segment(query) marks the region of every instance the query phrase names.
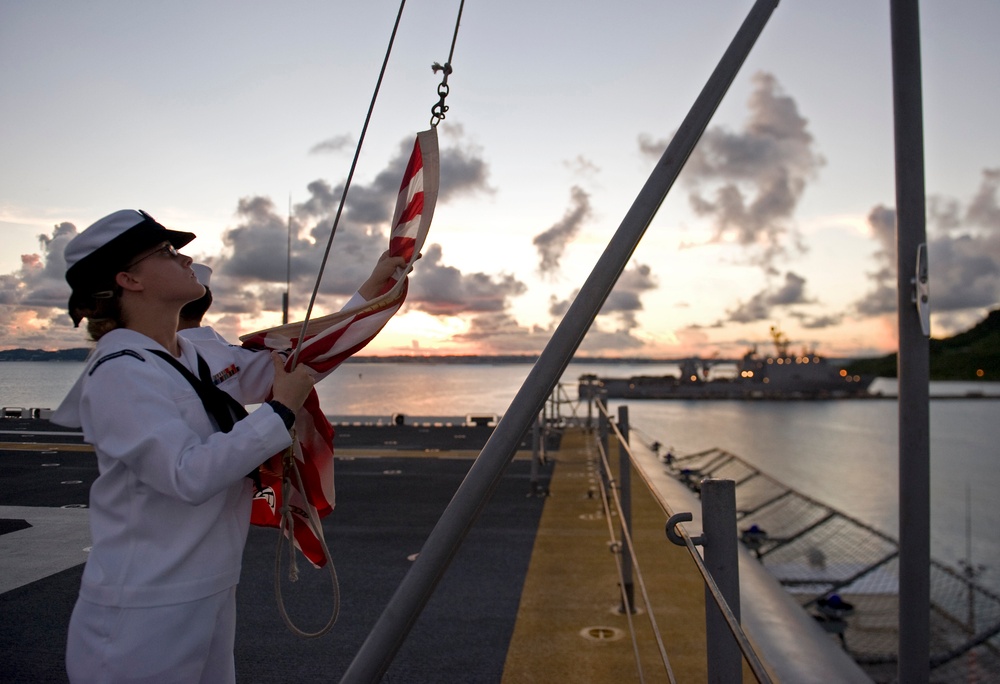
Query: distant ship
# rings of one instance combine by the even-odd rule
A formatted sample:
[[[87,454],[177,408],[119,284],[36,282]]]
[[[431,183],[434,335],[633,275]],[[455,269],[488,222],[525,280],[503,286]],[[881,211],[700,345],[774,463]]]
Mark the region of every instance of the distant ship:
[[[589,374],[579,377],[578,392],[581,400],[601,395],[618,399],[702,399],[716,400],[735,399],[812,399],[869,397],[868,389],[874,380],[874,376],[853,375],[833,365],[813,351],[804,351],[799,355],[789,354],[789,341],[777,328],[771,327],[771,335],[776,354],[765,356],[758,355],[756,346],[746,352],[737,365],[736,374],[732,377],[708,378],[708,370],[716,361],[696,358],[681,361],[679,375],[649,376],[634,376],[627,378],[604,378]]]

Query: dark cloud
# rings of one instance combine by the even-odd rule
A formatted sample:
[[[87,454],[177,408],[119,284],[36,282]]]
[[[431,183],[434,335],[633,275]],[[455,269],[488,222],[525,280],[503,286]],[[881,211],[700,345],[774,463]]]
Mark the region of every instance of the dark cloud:
[[[1000,207],[997,202],[1000,185],[1000,169],[985,169],[979,187],[965,206],[954,198],[932,197],[927,200],[927,248],[930,279],[931,309],[935,322],[950,332],[978,321],[986,311],[1000,303]],[[897,310],[897,298],[895,210],[881,205],[871,211],[868,220],[878,247],[872,256],[876,268],[868,273],[873,288],[854,305],[854,311],[864,316],[895,314]]]
[[[482,150],[476,145],[467,140],[462,125],[454,123],[447,128],[447,140],[452,141],[446,146],[442,145],[440,157],[440,176],[439,201],[446,201],[465,196],[473,196],[479,194],[491,195],[496,191],[488,183],[489,167],[484,158]]]
[[[470,320],[468,330],[453,337],[456,341],[474,344],[483,354],[527,354],[540,353],[552,334],[548,331],[536,326],[530,327],[523,326],[508,312],[492,312],[476,315]]]
[[[808,329],[816,329],[831,328],[839,326],[843,322],[844,316],[841,314],[833,314],[815,317],[811,317],[803,315],[797,315],[803,328]]]
[[[614,288],[602,306],[596,320],[587,333],[584,341],[581,345],[581,350],[590,353],[604,353],[614,355],[626,349],[634,350],[645,346],[646,342],[634,335],[635,331],[641,327],[637,319],[637,312],[643,310],[641,295],[645,292],[656,288],[659,284],[648,265],[633,263],[631,267],[626,269],[619,278]],[[580,294],[576,290],[567,301],[550,296],[549,313],[556,319],[561,319],[567,312],[573,300]]]
[[[523,294],[527,290],[526,285],[510,274],[490,275],[481,272],[466,273],[442,263],[442,250],[440,245],[433,244],[424,250],[423,256],[415,266],[415,273],[411,283],[407,300],[410,306],[433,315],[457,315],[462,313],[501,312],[508,308],[510,298]]]
[[[558,270],[560,260],[567,246],[578,233],[581,225],[591,214],[590,198],[588,193],[578,186],[574,186],[571,190],[570,206],[561,220],[533,238],[533,243],[537,248],[540,260],[538,268],[539,272],[545,274]]]
[[[592,177],[598,174],[600,169],[594,162],[582,155],[578,155],[574,159],[564,162],[564,166],[570,170],[574,175],[586,178]]]
[[[603,316],[622,314],[630,314],[643,309],[641,298],[642,293],[657,288],[658,284],[650,266],[643,264],[633,263],[631,267],[622,272],[612,291],[607,298],[601,308],[598,315]],[[569,307],[578,295],[580,290],[576,290],[567,300],[560,300],[554,296],[550,297],[549,314],[556,318],[560,318],[568,311]]]
[[[804,304],[811,303],[805,296],[806,279],[793,272],[789,271],[785,275],[783,284],[776,288],[767,288],[757,293],[745,302],[741,303],[736,309],[728,311],[728,321],[739,323],[753,322],[772,318],[772,312],[775,307],[784,307],[796,304]]]
[[[291,216],[267,197],[249,196],[238,200],[234,225],[223,232],[223,254],[198,256],[214,270],[211,286],[216,297],[209,317],[235,328],[236,316],[281,310],[281,301],[290,269],[293,308],[304,308],[311,295],[344,190],[344,184],[334,185],[320,178],[307,186],[307,198],[291,207]],[[353,293],[369,274],[374,263],[387,246],[391,220],[401,178],[415,141],[407,136],[384,170],[367,183],[352,183],[321,282],[319,296],[343,298]],[[0,305],[4,305],[0,323],[6,330],[25,317],[11,307],[34,307],[30,315],[34,325],[44,318],[69,322],[64,310],[69,291],[64,279],[63,247],[77,232],[72,223],[57,225],[51,234],[41,236],[42,255],[26,255],[18,272],[0,276]],[[506,310],[509,298],[525,292],[526,286],[511,275],[464,274],[440,263],[440,247],[430,249],[422,265],[425,283],[410,294],[414,306],[433,313],[493,312]],[[493,193],[488,183],[489,168],[479,149],[458,137],[441,154],[441,182],[439,201],[479,193]],[[347,137],[336,137],[314,146],[312,153],[334,151],[347,144]],[[19,340],[28,339],[26,330],[16,333]],[[321,304],[338,306],[332,299]],[[327,311],[318,301],[318,311]]]
[[[316,144],[309,150],[309,154],[326,154],[339,152],[350,147],[354,142],[353,138],[347,134],[343,134],[329,138]]]
[[[1000,187],[1000,168],[984,169],[983,177],[980,187],[969,204],[966,214],[966,222],[971,226],[981,227],[993,232],[1000,232],[1000,199],[998,199],[998,187]]]
[[[686,164],[682,177],[692,188],[689,199],[696,214],[715,220],[714,242],[734,240],[739,244],[759,248],[753,260],[768,269],[777,257],[784,255],[792,248],[803,251],[800,238],[790,221],[809,180],[813,178],[824,161],[814,148],[813,136],[808,132],[808,121],[800,115],[795,100],[781,93],[776,79],[768,73],[758,73],[753,77],[755,88],[748,102],[749,117],[742,131],[731,132],[719,127],[707,130]],[[640,149],[645,153],[660,157],[665,144],[641,138]]]
[[[320,178],[307,186],[308,197],[293,206],[290,218],[279,212],[271,198],[250,196],[239,201],[236,214],[238,225],[227,230],[223,237],[227,252],[216,260],[215,267],[221,278],[220,291],[229,295],[219,309],[233,313],[258,313],[264,310],[279,310],[287,274],[286,258],[291,224],[291,291],[304,294],[292,300],[300,304],[310,296],[320,269],[344,190],[343,183],[335,186]],[[369,183],[352,182],[321,281],[320,294],[330,296],[350,296],[368,275],[373,264],[386,246],[401,177],[413,148],[413,138],[407,138],[400,142],[396,153],[383,170]],[[442,185],[438,200],[478,191],[491,192],[486,182],[488,167],[471,147],[449,149],[442,153]],[[469,310],[481,310],[492,297],[487,295],[489,277],[482,274],[464,276],[456,271],[466,293],[475,292],[476,297]],[[479,282],[479,288],[470,286],[470,282]]]
[[[872,283],[872,289],[854,304],[854,310],[862,316],[876,316],[895,313],[897,304],[895,273],[895,244],[896,240],[895,233],[896,214],[895,209],[880,204],[871,210],[868,217],[868,222],[878,247],[873,256],[877,268],[866,275]]]
[[[601,314],[628,313],[639,311],[643,308],[640,298],[643,293],[658,288],[658,283],[649,265],[633,263],[632,267],[624,271],[601,309]]]
[[[39,234],[39,253],[21,254],[21,266],[12,273],[0,276],[0,340],[15,342],[19,346],[50,348],[55,347],[80,346],[83,337],[73,328],[66,310],[70,290],[65,278],[64,248],[77,232],[75,224],[65,222],[54,226],[51,234]]]
[[[54,226],[52,233],[38,235],[40,254],[26,254],[21,256],[21,267],[12,274],[2,277],[5,303],[17,304],[37,309],[41,314],[47,307],[65,311],[70,290],[65,280],[65,266],[64,251],[67,244],[77,233],[75,224],[65,222]]]
[[[931,311],[951,312],[973,308],[982,309],[996,306],[1000,301],[1000,246],[995,235],[993,240],[973,235],[966,234],[955,236],[941,236],[928,241],[928,263],[931,287]]]

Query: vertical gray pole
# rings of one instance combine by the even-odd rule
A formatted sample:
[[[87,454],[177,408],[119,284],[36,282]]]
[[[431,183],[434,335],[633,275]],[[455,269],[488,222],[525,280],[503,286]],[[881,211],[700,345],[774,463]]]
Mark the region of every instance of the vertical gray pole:
[[[918,0],[891,0],[891,13],[897,228],[899,428],[899,519],[900,555],[898,680],[902,682],[928,682],[929,676],[930,628],[930,534],[929,403],[929,343],[914,302],[914,286],[919,246],[926,242],[921,69]]]
[[[384,610],[342,678],[342,683],[377,682],[385,671],[467,533],[498,484],[523,432],[541,409],[548,394],[553,390],[597,315],[732,82],[777,5],[777,0],[757,0],[615,233],[505,413]]]
[[[598,418],[598,439],[606,455],[608,452],[609,435],[610,427],[609,422],[610,418],[607,414],[607,398],[603,396],[597,400],[599,405]],[[606,491],[612,474],[604,468],[603,460],[598,464],[601,478],[601,483],[602,491]]]
[[[706,479],[701,482],[702,515],[704,559],[705,565],[737,620],[741,617],[737,541],[735,486],[734,480]],[[709,684],[732,684],[742,682],[742,655],[738,644],[714,599],[711,591],[705,587],[708,678]]]
[[[600,397],[598,401],[600,408],[598,412],[598,438],[606,454],[608,450],[608,437],[610,429],[609,422],[609,417],[607,414],[607,397]]]
[[[619,406],[618,413],[618,426],[622,436],[618,451],[619,455],[619,484],[621,508],[621,528],[629,531],[628,539],[622,532],[622,574],[626,604],[622,606],[622,612],[634,613],[634,590],[632,558],[628,540],[631,536],[632,527],[631,504],[631,459],[627,447],[629,443],[629,415],[627,406]]]
[[[532,431],[532,462],[530,468],[530,483],[531,494],[534,495],[539,492],[538,475],[539,471],[539,463],[542,456],[542,445],[541,443],[543,434],[541,428],[543,418],[539,413],[534,423]]]

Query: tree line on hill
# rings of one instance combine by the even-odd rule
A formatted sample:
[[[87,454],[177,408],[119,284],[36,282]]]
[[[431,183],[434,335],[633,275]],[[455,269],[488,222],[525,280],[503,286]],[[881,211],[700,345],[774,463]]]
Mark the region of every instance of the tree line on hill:
[[[1000,308],[990,312],[984,320],[969,330],[944,339],[930,338],[930,380],[952,380],[973,381],[977,380],[1000,381]],[[885,356],[854,360],[845,366],[851,374],[874,375],[880,377],[897,377],[897,352]]]

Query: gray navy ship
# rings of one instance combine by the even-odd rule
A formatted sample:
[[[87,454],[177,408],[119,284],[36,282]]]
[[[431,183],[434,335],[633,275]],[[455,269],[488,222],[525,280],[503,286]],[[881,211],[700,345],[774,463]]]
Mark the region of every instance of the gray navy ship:
[[[868,390],[875,376],[853,375],[810,350],[796,355],[789,352],[790,343],[778,329],[771,327],[771,336],[776,352],[772,355],[759,356],[756,346],[746,352],[737,364],[736,375],[709,379],[709,370],[715,361],[695,358],[681,361],[679,375],[635,376],[624,378],[600,377],[590,374],[580,376],[578,390],[580,400],[600,396],[616,399],[697,399],[718,400],[863,398],[871,396]]]

